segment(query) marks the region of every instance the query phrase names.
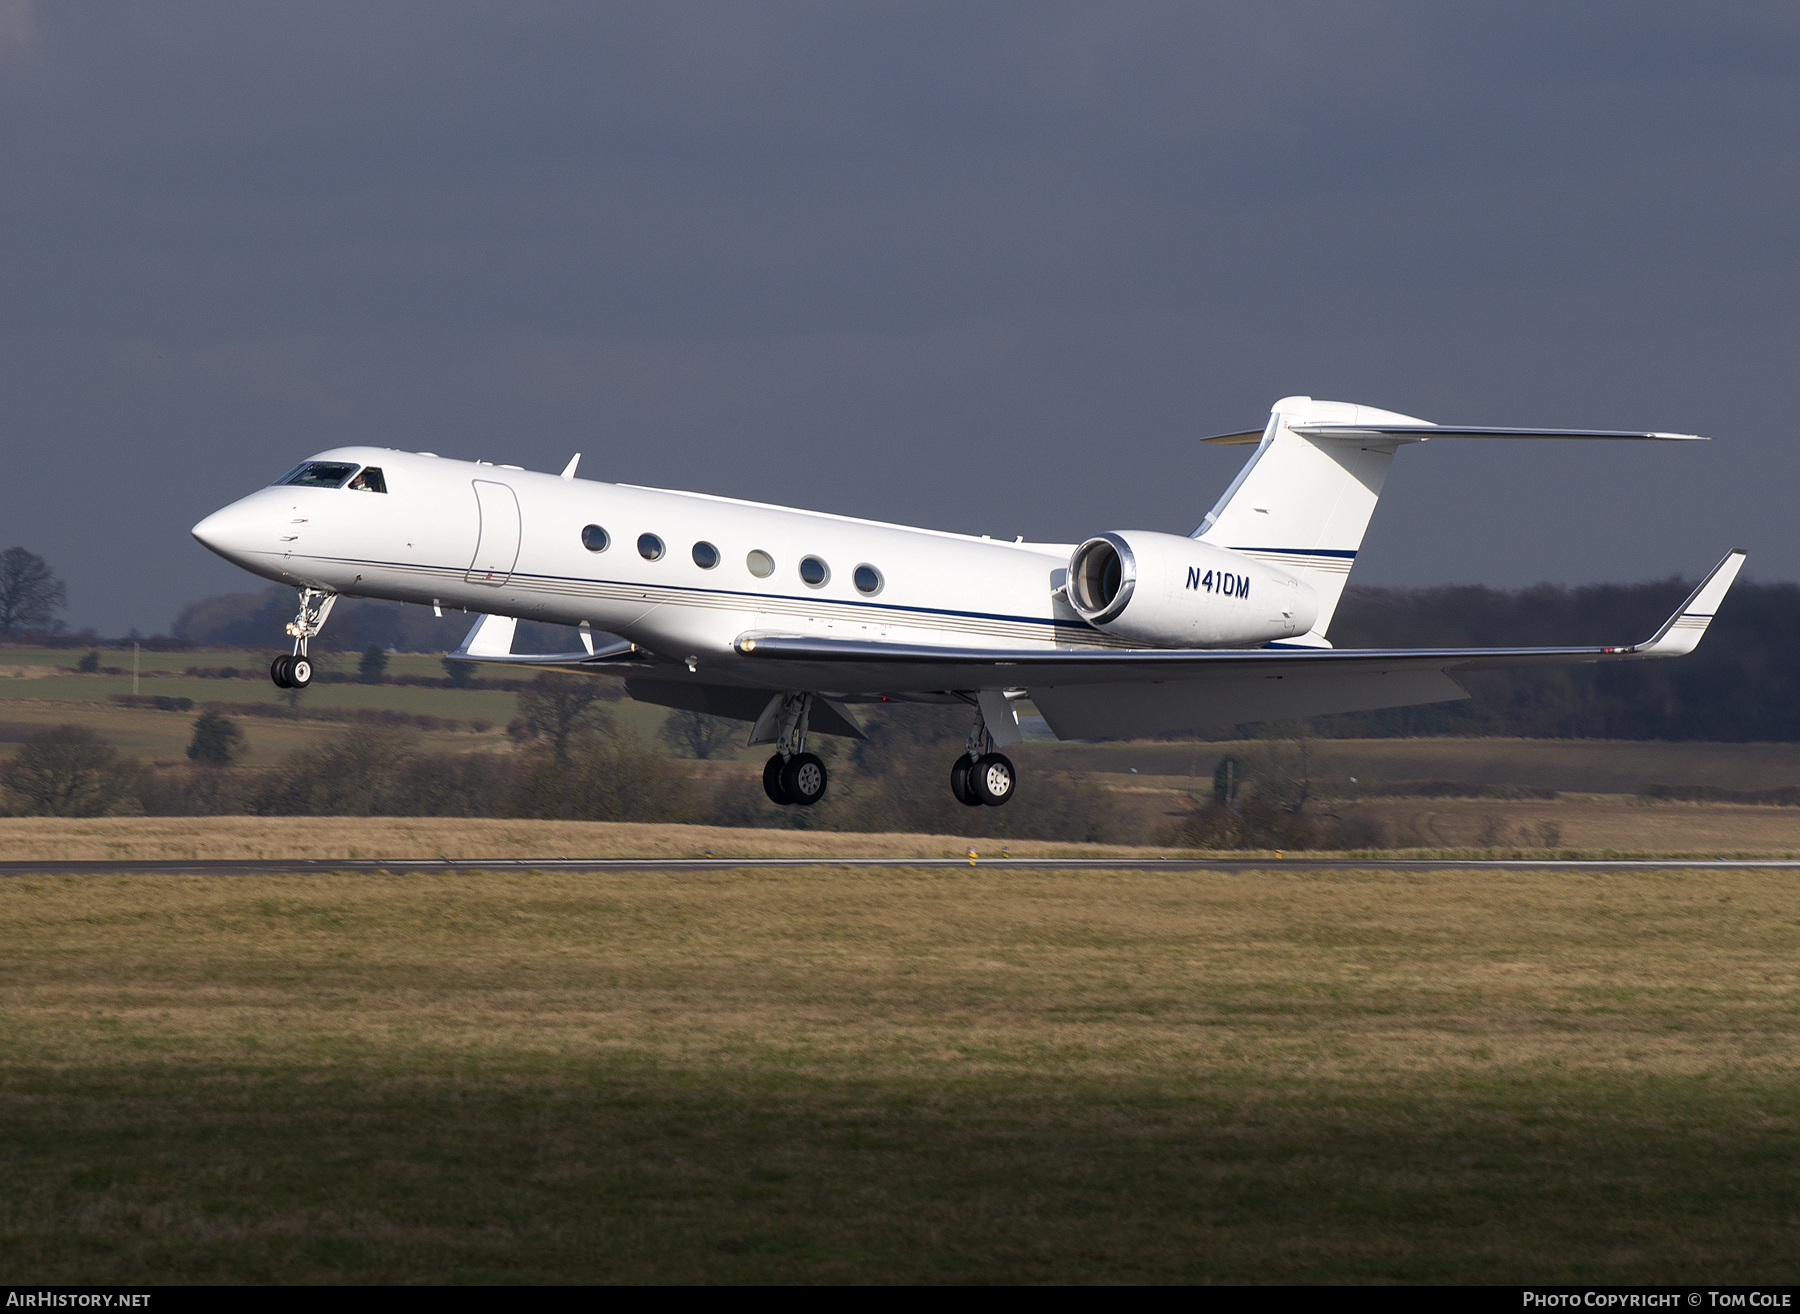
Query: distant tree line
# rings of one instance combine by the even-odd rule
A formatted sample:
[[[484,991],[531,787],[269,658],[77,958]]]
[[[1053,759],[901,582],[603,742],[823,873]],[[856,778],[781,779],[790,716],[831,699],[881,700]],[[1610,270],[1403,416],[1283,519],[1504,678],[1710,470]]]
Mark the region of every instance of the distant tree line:
[[[1345,738],[1446,735],[1736,741],[1800,741],[1800,584],[1738,582],[1694,654],[1676,659],[1470,673],[1457,676],[1474,697],[1461,702],[1316,718],[1312,727],[1318,735]],[[1348,589],[1330,633],[1336,647],[1452,647],[1618,645],[1646,640],[1691,592],[1692,583],[1673,579],[1636,585],[1538,586],[1513,591],[1467,586],[1406,589],[1356,588]]]

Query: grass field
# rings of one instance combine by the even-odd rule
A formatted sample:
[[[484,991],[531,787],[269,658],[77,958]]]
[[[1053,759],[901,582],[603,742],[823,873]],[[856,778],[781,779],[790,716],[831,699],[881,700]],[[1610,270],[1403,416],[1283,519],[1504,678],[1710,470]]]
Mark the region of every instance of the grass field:
[[[724,858],[807,857],[962,857],[973,842],[979,852],[998,858],[1003,841],[935,835],[747,829],[687,825],[471,818],[257,817],[0,818],[0,859],[11,861],[112,860],[153,861],[248,859],[478,859],[698,857],[709,851]],[[1125,846],[1013,839],[1005,842],[1019,856],[1077,857],[1145,856],[1147,850]]]
[[[692,875],[23,879],[1,882],[0,1273],[6,1282],[1227,1281],[1791,1283],[1800,1277],[1800,1101],[1795,1084],[1800,897],[1790,876],[1761,874],[1007,873],[756,870]]]
[[[483,818],[215,817],[0,818],[0,861],[303,859],[510,859],[692,857],[709,853],[722,858],[821,857],[961,857],[971,846],[987,857],[1001,856],[1003,841],[946,835],[756,829],[691,825]],[[1391,852],[1421,859],[1473,851],[1570,856],[1800,856],[1800,809],[1708,804],[1627,804],[1470,800],[1394,800],[1362,805],[1422,833],[1431,846]],[[1004,841],[1010,854],[1022,857],[1228,856],[1174,848],[1022,839]],[[1544,825],[1555,825],[1558,844],[1545,844]]]

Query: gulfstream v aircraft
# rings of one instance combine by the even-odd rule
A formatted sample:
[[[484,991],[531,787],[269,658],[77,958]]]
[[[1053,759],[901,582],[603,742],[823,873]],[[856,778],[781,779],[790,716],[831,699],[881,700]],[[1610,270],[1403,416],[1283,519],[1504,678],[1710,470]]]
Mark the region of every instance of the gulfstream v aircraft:
[[[305,460],[267,487],[209,516],[191,531],[205,546],[250,571],[298,588],[292,651],[272,663],[277,685],[303,688],[313,676],[307,650],[340,595],[385,598],[481,613],[454,658],[622,677],[634,699],[752,722],[749,743],[775,745],[763,778],[773,801],[810,806],[826,793],[825,765],[806,749],[809,732],[861,737],[852,706],[887,700],[967,704],[974,725],[949,774],[952,791],[967,805],[1006,803],[1017,779],[1002,749],[1020,741],[1016,702],[1029,698],[1059,738],[1157,735],[1196,727],[1464,699],[1457,671],[1675,656],[1692,651],[1745,559],[1733,550],[1654,636],[1636,645],[1601,648],[1338,650],[1328,642],[1329,627],[1397,449],[1440,439],[1693,439],[1665,433],[1448,427],[1365,406],[1290,396],[1276,403],[1265,428],[1206,440],[1255,447],[1236,479],[1191,535],[1132,529],[1098,533],[1077,544],[1006,542],[699,494],[575,479],[578,456],[558,475],[373,447],[337,447]],[[518,618],[578,625],[586,651],[548,656],[511,653]]]

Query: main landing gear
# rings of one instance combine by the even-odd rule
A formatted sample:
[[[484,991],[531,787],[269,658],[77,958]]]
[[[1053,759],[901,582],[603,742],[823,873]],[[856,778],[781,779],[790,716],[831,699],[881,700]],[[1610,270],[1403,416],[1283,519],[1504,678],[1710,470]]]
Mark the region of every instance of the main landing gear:
[[[777,752],[766,763],[763,775],[763,787],[770,800],[780,805],[813,806],[824,797],[827,786],[827,772],[824,762],[817,756],[804,750],[812,696],[804,692],[784,695],[780,712]]]
[[[1009,758],[995,750],[995,743],[978,704],[976,716],[963,752],[953,764],[951,771],[951,791],[958,801],[968,806],[1001,806],[1010,800],[1016,790],[1017,774]]]
[[[320,632],[337,598],[337,594],[311,588],[299,589],[299,609],[294,621],[287,624],[286,632],[294,638],[294,652],[276,657],[270,667],[271,678],[277,687],[297,690],[306,688],[313,679],[313,667],[308,654],[308,642]]]
[[[782,694],[779,709],[772,700],[751,741],[767,743],[772,733],[778,750],[765,764],[762,783],[768,799],[779,805],[811,806],[825,797],[828,775],[822,759],[804,750],[813,695],[805,693]],[[956,799],[968,806],[1002,806],[1015,794],[1017,775],[1013,763],[1000,752],[979,700],[971,698],[976,703],[976,716],[963,750],[951,768],[951,788]],[[1010,709],[997,694],[981,694],[980,699],[993,701],[996,716],[1010,716]],[[1005,743],[1019,742],[1016,732]]]

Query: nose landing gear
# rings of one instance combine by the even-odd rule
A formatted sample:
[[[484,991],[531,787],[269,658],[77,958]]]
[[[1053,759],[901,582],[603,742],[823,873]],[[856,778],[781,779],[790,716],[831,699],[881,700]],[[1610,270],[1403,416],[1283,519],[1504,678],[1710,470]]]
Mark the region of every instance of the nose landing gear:
[[[781,708],[776,752],[766,763],[763,774],[763,787],[770,800],[780,805],[813,806],[824,797],[828,781],[825,763],[817,756],[804,750],[812,695],[805,693],[784,694]]]
[[[279,655],[272,661],[270,671],[275,686],[286,689],[305,689],[310,683],[314,672],[309,657],[297,655]]]
[[[295,640],[293,653],[275,657],[270,668],[271,679],[277,687],[287,689],[305,689],[313,679],[313,667],[308,654],[308,642],[320,632],[334,605],[338,595],[321,590],[306,588],[299,590],[299,609],[294,621],[287,624],[286,631]]]

